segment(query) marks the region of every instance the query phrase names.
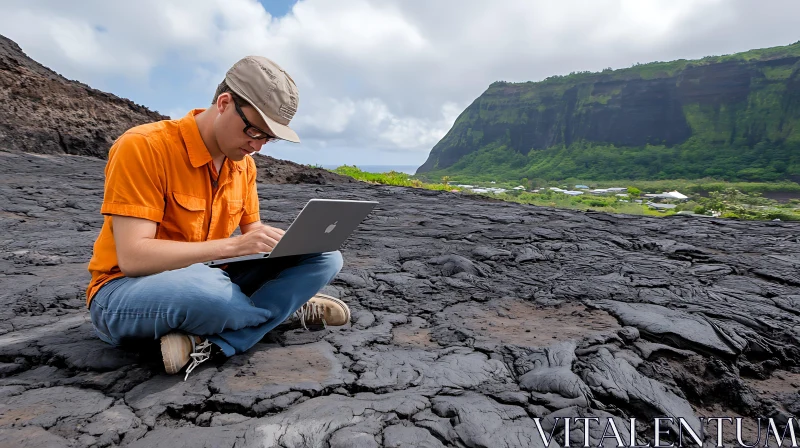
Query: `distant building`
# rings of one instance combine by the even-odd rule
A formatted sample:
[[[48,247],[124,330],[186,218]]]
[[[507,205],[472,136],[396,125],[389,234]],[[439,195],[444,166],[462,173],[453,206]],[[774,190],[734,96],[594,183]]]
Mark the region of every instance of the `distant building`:
[[[656,203],[648,202],[646,205],[653,209],[660,210],[666,210],[673,209],[677,207],[677,205],[673,204],[660,203]]]
[[[673,200],[687,200],[688,196],[682,194],[676,191],[672,191],[670,192],[664,192],[660,194],[645,194],[645,197],[656,199]]]
[[[523,186],[516,186],[518,187],[514,187],[513,190],[525,190],[525,187]]]
[[[503,193],[507,191],[506,189],[502,188],[488,187],[490,188],[475,188],[471,190],[472,192],[477,193],[491,193],[496,194]]]
[[[550,190],[555,191],[559,191],[557,192],[563,191],[565,191],[560,188],[556,187],[549,187]]]
[[[606,189],[607,191],[616,193],[619,192],[627,192],[627,188],[625,187],[611,187],[613,188],[608,188]]]
[[[588,189],[591,188],[585,185],[577,185],[576,184],[575,189]]]
[[[574,196],[582,195],[585,193],[582,191],[561,191],[562,193],[567,195]]]
[[[676,199],[683,200],[688,199],[688,196],[684,195],[683,194],[676,191],[672,191],[667,193],[665,193]]]

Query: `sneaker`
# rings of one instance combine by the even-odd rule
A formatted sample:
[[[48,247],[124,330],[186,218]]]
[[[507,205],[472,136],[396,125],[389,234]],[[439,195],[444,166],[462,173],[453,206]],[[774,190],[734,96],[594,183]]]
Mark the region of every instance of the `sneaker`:
[[[351,315],[348,307],[343,301],[328,295],[319,293],[314,296],[292,315],[292,320],[298,320],[304,329],[308,330],[307,325],[321,325],[324,329],[328,326],[339,326],[347,324],[350,320]]]
[[[165,369],[168,374],[174,374],[178,372],[191,361],[192,362],[187,369],[184,381],[187,379],[189,374],[200,364],[210,358],[212,345],[208,340],[203,340],[197,336],[193,336],[177,332],[173,332],[161,337],[161,351]]]

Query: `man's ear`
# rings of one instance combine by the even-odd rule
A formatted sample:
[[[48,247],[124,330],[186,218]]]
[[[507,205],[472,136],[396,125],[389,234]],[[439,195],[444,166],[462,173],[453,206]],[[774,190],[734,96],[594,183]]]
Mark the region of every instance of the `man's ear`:
[[[227,108],[232,106],[232,101],[233,99],[231,93],[227,92],[219,95],[216,102],[217,112],[221,115]]]

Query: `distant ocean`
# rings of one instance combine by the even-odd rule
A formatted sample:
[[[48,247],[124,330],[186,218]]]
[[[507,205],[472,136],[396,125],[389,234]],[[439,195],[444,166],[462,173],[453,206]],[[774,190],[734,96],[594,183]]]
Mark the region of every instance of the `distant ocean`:
[[[355,164],[359,169],[365,172],[376,173],[383,173],[391,171],[401,172],[409,174],[414,174],[419,166],[417,165],[361,165]],[[322,167],[328,169],[334,169],[342,165],[327,165],[323,164]]]

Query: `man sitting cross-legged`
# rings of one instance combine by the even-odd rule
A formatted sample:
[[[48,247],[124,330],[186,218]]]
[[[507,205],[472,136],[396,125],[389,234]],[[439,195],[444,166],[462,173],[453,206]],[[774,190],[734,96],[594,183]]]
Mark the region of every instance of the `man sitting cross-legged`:
[[[109,151],[102,207],[105,222],[95,243],[89,267],[92,278],[87,290],[87,304],[96,333],[105,342],[116,345],[147,339],[161,341],[161,350],[166,372],[175,374],[190,362],[186,376],[210,355],[212,348],[229,356],[246,351],[278,325],[290,318],[302,324],[343,325],[350,320],[350,311],[342,301],[318,292],[336,276],[343,264],[339,251],[234,263],[223,269],[205,266],[204,261],[271,251],[285,231],[261,223],[256,185],[256,168],[251,156],[269,141],[281,139],[299,143],[298,135],[288,127],[298,105],[298,91],[292,78],[272,60],[252,55],[234,63],[217,89],[211,108],[191,110],[184,118],[136,126],[120,136]],[[230,237],[239,226],[242,236]]]

